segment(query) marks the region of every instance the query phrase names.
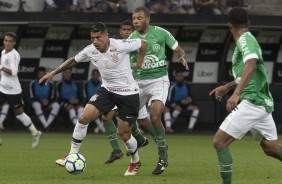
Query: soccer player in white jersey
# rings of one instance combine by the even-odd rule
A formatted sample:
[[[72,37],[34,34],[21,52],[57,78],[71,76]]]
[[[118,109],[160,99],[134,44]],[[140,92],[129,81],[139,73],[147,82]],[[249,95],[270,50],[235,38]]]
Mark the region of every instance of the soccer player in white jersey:
[[[74,57],[68,59],[56,69],[39,80],[41,83],[50,81],[54,75],[74,66],[78,63],[91,61],[91,63],[97,67],[100,72],[102,80],[102,86],[97,92],[89,101],[85,107],[77,122],[73,132],[73,136],[70,153],[78,153],[82,141],[86,135],[88,124],[95,119],[111,111],[116,104],[119,114],[118,130],[121,138],[124,142],[127,150],[131,153],[131,162],[127,170],[124,175],[127,176],[132,175],[136,175],[141,163],[139,159],[137,148],[137,141],[131,134],[131,129],[132,125],[137,119],[139,108],[139,87],[133,77],[129,59],[129,52],[138,50],[139,54],[138,62],[133,67],[140,68],[143,62],[147,44],[146,41],[140,39],[126,40],[120,40],[109,38],[106,27],[103,23],[96,23],[92,28],[90,33],[91,35],[92,44],[86,47]]]
[[[156,132],[155,141],[157,144],[159,157],[157,165],[151,174],[157,175],[161,174],[166,168],[168,164],[167,145],[165,139],[165,130],[161,120],[162,114],[168,93],[169,84],[168,73],[168,69],[165,52],[165,47],[166,45],[174,51],[179,59],[180,63],[188,70],[188,65],[185,59],[185,52],[179,45],[171,33],[161,27],[150,25],[150,11],[145,7],[140,7],[133,10],[132,19],[135,30],[129,37],[129,39],[134,39],[138,38],[146,40],[148,45],[143,65],[140,69],[133,69],[133,75],[139,86],[140,90],[140,109],[148,103],[151,102],[150,111],[150,119],[153,126],[148,125],[145,127],[149,130],[150,126]],[[134,64],[137,60],[138,56],[138,52],[132,52],[130,60]],[[150,124],[150,121],[146,122]]]
[[[20,56],[18,52],[14,48],[17,39],[17,35],[12,32],[6,32],[4,36],[4,48],[1,54],[1,62],[0,69],[1,73],[0,90],[0,102],[7,100],[8,104],[12,107],[17,119],[23,123],[23,125],[29,129],[32,135],[32,149],[36,149],[39,144],[40,139],[43,132],[37,130],[31,120],[29,116],[24,112],[21,94],[22,90],[17,74],[18,74],[18,69],[20,61]]]
[[[262,56],[262,51],[255,37],[250,33],[248,28],[250,24],[247,11],[243,8],[233,8],[229,14],[229,21],[228,25],[236,44],[232,60],[232,69],[235,80],[224,85],[218,87],[211,91],[209,95],[215,95],[216,100],[221,100],[223,96],[233,89],[235,90],[228,100],[226,106],[228,112],[230,112],[219,128],[213,139],[213,145],[217,154],[219,165],[219,169],[223,183],[224,184],[232,184],[232,166],[233,162],[229,147],[232,142],[241,139],[249,130],[253,136],[259,143],[265,154],[282,161],[282,148],[278,142],[276,127],[272,115],[274,109],[272,96],[269,90],[269,86],[267,78],[267,73]]]
[[[112,148],[112,151],[109,157],[105,162],[105,164],[110,164],[119,159],[122,158],[123,154],[119,146],[117,136],[117,132],[116,127],[113,121],[113,117],[114,118],[116,114],[117,108],[115,108],[105,116],[102,116],[103,121],[105,128],[108,140]],[[149,142],[147,138],[142,135],[136,123],[135,122],[132,126],[132,134],[137,141],[137,149],[141,147],[146,146]],[[134,31],[134,28],[132,23],[130,20],[126,20],[121,23],[120,28],[120,37],[123,39],[127,39],[130,34]],[[141,125],[147,125],[149,120],[147,116],[147,109],[145,105],[140,111],[138,117],[138,123]],[[149,133],[150,133],[152,137],[155,137],[155,132],[149,129]],[[61,159],[59,159],[55,162],[60,165],[63,163]],[[131,153],[127,153],[128,156]]]

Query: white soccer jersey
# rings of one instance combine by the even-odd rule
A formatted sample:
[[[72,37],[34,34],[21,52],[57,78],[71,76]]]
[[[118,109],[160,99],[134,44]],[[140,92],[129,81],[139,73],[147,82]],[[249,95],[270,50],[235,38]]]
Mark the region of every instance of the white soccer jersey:
[[[109,48],[106,53],[101,53],[95,48],[93,44],[89,45],[76,55],[75,59],[77,63],[82,62],[87,62],[91,61],[93,65],[97,67],[101,74],[102,82],[102,86],[106,88],[109,91],[117,94],[124,95],[128,95],[135,94],[139,93],[139,89],[138,85],[132,76],[132,72],[130,64],[129,52],[139,49],[141,46],[141,40],[139,39],[126,40],[114,39],[110,38],[110,44]]]
[[[10,75],[6,73],[3,71],[1,71],[0,90],[2,93],[7,94],[20,94],[22,91],[17,74],[18,72],[18,68],[20,61],[20,56],[18,52],[14,49],[13,50],[7,53],[5,53],[5,50],[2,51],[1,56],[1,65],[6,68],[13,70],[11,71],[16,75]]]

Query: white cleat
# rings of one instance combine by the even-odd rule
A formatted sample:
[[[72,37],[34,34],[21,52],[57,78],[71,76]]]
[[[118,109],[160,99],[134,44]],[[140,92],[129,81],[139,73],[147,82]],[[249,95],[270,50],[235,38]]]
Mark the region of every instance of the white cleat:
[[[42,132],[41,131],[37,131],[36,135],[32,136],[32,149],[34,149],[38,147],[40,141],[41,135],[42,137]]]
[[[55,163],[59,165],[60,166],[64,167],[65,163],[66,156],[64,156],[64,157],[56,160]]]
[[[141,162],[139,161],[135,163],[131,163],[128,168],[124,175],[125,176],[132,176],[137,175],[139,169],[141,165]]]

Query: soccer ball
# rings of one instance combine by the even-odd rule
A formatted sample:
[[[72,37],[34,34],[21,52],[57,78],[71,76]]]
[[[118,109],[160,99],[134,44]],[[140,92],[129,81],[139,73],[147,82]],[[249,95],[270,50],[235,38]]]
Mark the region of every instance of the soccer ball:
[[[69,154],[66,158],[65,162],[65,166],[64,164],[66,170],[71,174],[78,174],[82,173],[86,166],[86,161],[85,159],[81,154],[77,153],[72,153],[74,154]]]

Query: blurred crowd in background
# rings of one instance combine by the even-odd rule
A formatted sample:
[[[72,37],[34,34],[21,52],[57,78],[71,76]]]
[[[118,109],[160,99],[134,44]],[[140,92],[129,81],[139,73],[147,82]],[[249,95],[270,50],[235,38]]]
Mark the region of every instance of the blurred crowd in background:
[[[212,14],[216,15],[227,14],[232,7],[245,7],[250,10],[250,14],[269,15],[282,15],[281,6],[282,8],[282,0],[0,0],[0,11],[4,11],[15,12],[19,11],[30,12],[73,12],[96,13],[131,13],[136,7],[143,6],[149,7],[151,13],[174,14]]]

